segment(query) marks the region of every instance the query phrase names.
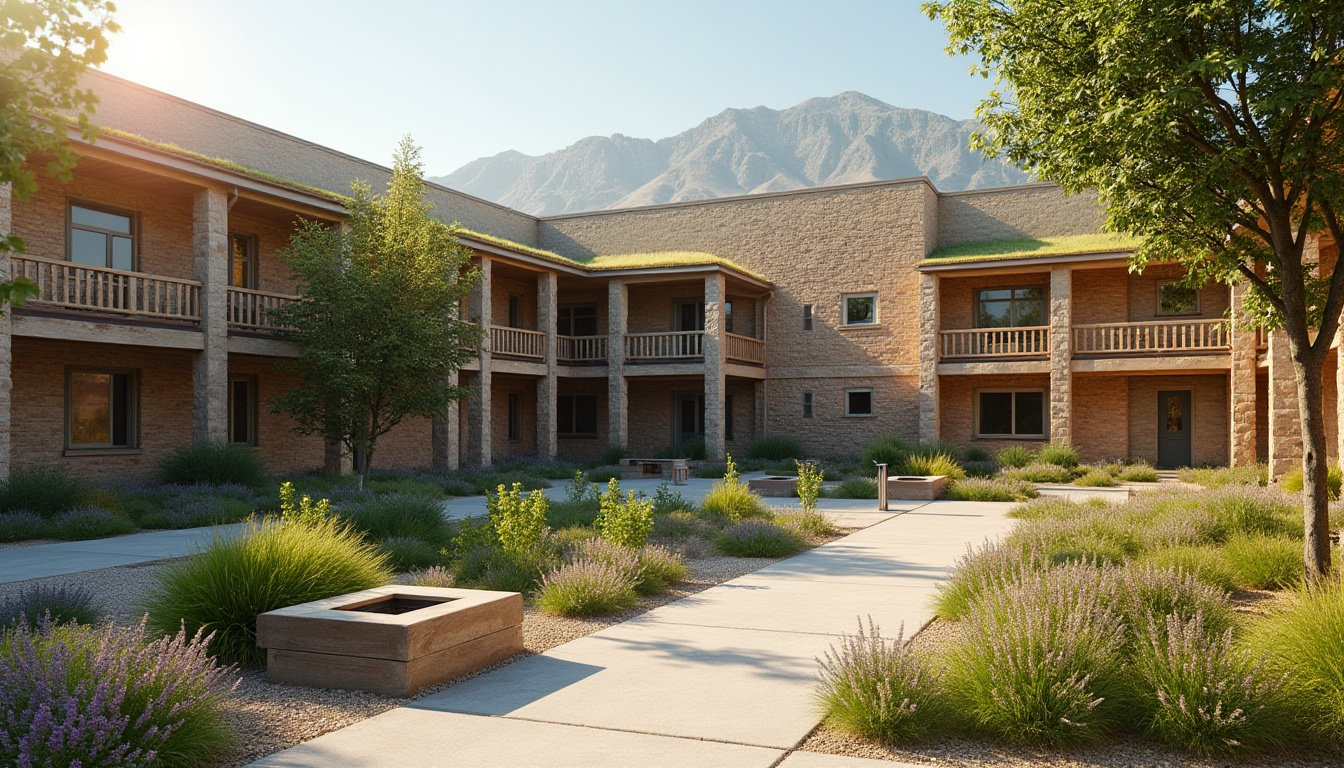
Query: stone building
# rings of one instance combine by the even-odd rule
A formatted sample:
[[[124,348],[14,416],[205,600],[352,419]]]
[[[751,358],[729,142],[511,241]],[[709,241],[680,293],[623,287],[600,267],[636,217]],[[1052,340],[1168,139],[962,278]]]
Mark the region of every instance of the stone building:
[[[539,218],[432,185],[427,190],[439,217],[461,223],[484,278],[466,307],[467,319],[488,327],[479,356],[458,375],[474,394],[439,418],[401,425],[379,445],[380,468],[488,464],[514,455],[595,460],[613,444],[646,455],[702,439],[710,456],[742,452],[764,434],[796,437],[810,455],[855,455],[877,435],[996,448],[1014,442],[1067,441],[1091,460],[1142,457],[1163,465],[1246,463],[1270,459],[1278,472],[1299,455],[1291,374],[1283,344],[1228,321],[1241,296],[1238,287],[1184,288],[1178,266],[1158,265],[1136,275],[1126,269],[1129,242],[1098,234],[1102,218],[1092,200],[1043,184],[945,195],[922,178]],[[172,449],[201,438],[253,445],[276,471],[319,469],[333,459],[318,439],[299,435],[266,404],[293,382],[279,364],[296,350],[277,338],[267,310],[295,298],[293,282],[278,255],[299,217],[336,224],[345,216],[341,195],[356,178],[381,186],[388,169],[95,71],[86,78],[101,98],[97,143],[73,142],[81,160],[70,184],[43,177],[40,193],[22,204],[0,194],[0,228],[26,240],[25,255],[0,255],[0,266],[38,282],[42,295],[0,319],[0,471],[56,463],[85,476],[145,476]],[[1324,404],[1336,443],[1336,367],[1330,368]]]

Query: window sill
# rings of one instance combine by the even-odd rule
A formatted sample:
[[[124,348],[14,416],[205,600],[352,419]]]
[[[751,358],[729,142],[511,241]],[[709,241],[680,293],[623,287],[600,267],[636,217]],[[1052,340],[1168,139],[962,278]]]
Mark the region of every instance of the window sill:
[[[565,434],[561,433],[557,435],[557,439],[572,440],[590,440],[597,439],[598,435],[594,433],[590,434]]]
[[[80,457],[130,455],[140,455],[144,452],[139,448],[68,448],[63,451],[63,456],[68,457]]]
[[[972,439],[977,440],[1001,442],[1007,441],[1014,442],[1047,442],[1048,438],[1042,435],[1034,436],[1002,435],[974,435]]]
[[[861,419],[870,418],[875,418],[875,414],[845,414],[845,418],[857,418]]]
[[[870,323],[868,324],[841,324],[835,327],[843,331],[854,330],[877,329],[882,327],[882,323]]]

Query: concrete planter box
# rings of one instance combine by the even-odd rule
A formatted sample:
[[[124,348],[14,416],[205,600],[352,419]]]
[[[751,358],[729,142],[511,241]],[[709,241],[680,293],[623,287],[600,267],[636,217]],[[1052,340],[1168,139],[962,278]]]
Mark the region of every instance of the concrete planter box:
[[[496,663],[523,650],[521,629],[523,600],[519,593],[391,585],[280,609],[257,616],[257,645],[267,649],[267,679],[273,683],[326,688],[353,689],[406,698],[422,689]]]
[[[771,476],[747,481],[750,490],[764,497],[791,497],[796,495],[798,478],[794,476]]]
[[[888,478],[887,485],[888,498],[902,500],[934,500],[938,498],[946,487],[948,481],[946,476],[896,476]]]

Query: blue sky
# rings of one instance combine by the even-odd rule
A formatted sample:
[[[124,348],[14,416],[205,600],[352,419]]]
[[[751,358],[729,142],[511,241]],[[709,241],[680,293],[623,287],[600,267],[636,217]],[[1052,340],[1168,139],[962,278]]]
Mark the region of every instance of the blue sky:
[[[104,71],[374,161],[386,163],[400,135],[410,132],[423,148],[427,174],[442,175],[475,158],[509,149],[538,154],[562,148],[585,136],[613,134],[658,138],[677,133],[728,107],[786,108],[806,99],[855,89],[893,104],[968,118],[989,85],[967,73],[970,62],[945,55],[945,31],[920,13],[918,0],[681,0],[673,2],[582,0],[379,0],[115,0],[123,32],[114,37]]]

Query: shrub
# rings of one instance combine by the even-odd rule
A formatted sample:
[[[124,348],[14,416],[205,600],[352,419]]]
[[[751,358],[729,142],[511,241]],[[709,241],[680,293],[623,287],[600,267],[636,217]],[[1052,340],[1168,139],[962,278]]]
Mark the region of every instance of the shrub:
[[[776,524],[762,521],[751,520],[734,524],[725,529],[715,537],[714,542],[718,550],[724,554],[737,557],[749,557],[772,558],[786,557],[802,551],[806,546],[797,534]]]
[[[689,570],[685,564],[681,556],[664,547],[655,545],[646,545],[637,552],[637,557],[640,574],[636,589],[639,594],[651,595],[663,593],[672,585],[685,580],[689,574]]]
[[[1140,463],[1136,463],[1121,467],[1117,478],[1123,482],[1152,483],[1159,482],[1159,477],[1156,469],[1149,465]]]
[[[795,461],[797,476],[797,492],[801,507],[804,512],[815,512],[822,484],[824,480],[824,472],[817,463]]]
[[[330,500],[324,498],[316,500],[306,494],[299,498],[292,482],[283,482],[280,487],[278,497],[281,517],[284,521],[306,524],[315,524],[330,518],[331,508]]]
[[[613,479],[619,480],[625,475],[619,466],[600,466],[586,473],[588,480],[593,483],[606,483]]]
[[[602,538],[620,546],[636,549],[645,545],[652,529],[653,509],[653,502],[639,499],[632,490],[626,498],[622,500],[620,485],[615,479],[608,483],[607,491],[600,496],[600,511],[594,526]]]
[[[681,444],[667,447],[659,452],[659,458],[683,458],[689,460],[701,461],[707,458],[707,446],[702,436],[683,441]]]
[[[906,455],[903,461],[895,466],[888,476],[905,475],[928,476],[941,475],[953,480],[964,478],[965,473],[960,465],[952,455],[943,452],[929,453],[912,453]]]
[[[543,577],[537,600],[538,607],[545,613],[561,616],[591,616],[617,612],[633,606],[637,601],[634,578],[629,571],[606,562],[577,559],[554,570]]]
[[[1273,673],[1287,675],[1286,691],[1291,707],[1318,738],[1337,747],[1344,746],[1344,644],[1344,582],[1335,577],[1319,585],[1298,587],[1286,605],[1273,610],[1251,628],[1250,647],[1259,655],[1268,659]]]
[[[1074,484],[1079,486],[1094,487],[1113,487],[1117,485],[1115,478],[1108,472],[1094,469],[1073,480]]]
[[[966,476],[971,477],[991,478],[998,474],[1000,470],[999,464],[992,460],[967,460],[962,462],[961,466]]]
[[[946,721],[947,713],[939,690],[940,674],[928,669],[904,642],[903,625],[894,640],[884,640],[870,616],[867,631],[860,620],[858,634],[842,636],[838,648],[833,644],[820,660],[820,683],[816,696],[824,717],[840,729],[883,744],[917,742],[939,731]]]
[[[604,452],[601,460],[603,465],[618,465],[621,460],[630,456],[630,452],[626,449],[617,444],[610,444]]]
[[[356,528],[376,540],[401,539],[412,538],[428,543],[441,545],[446,542],[447,527],[443,517],[443,502],[438,499],[422,495],[389,494],[372,497],[342,506],[338,512]]]
[[[1233,611],[1227,592],[1219,587],[1207,584],[1192,574],[1173,567],[1161,568],[1150,566],[1131,565],[1116,573],[1118,589],[1116,607],[1136,640],[1142,642],[1155,619],[1161,624],[1167,616],[1174,616],[1184,622],[1200,616],[1207,632],[1218,634],[1233,626]]]
[[[443,559],[439,547],[414,537],[391,537],[380,541],[380,547],[388,556],[388,563],[395,571],[402,572],[420,568],[427,568],[440,564]]]
[[[893,437],[881,437],[869,444],[863,451],[860,469],[865,476],[872,477],[876,475],[876,469],[875,464],[884,463],[891,468],[903,462],[910,449],[903,441]]]
[[[124,516],[98,508],[86,508],[72,510],[62,513],[48,521],[47,533],[50,537],[67,541],[86,540],[128,534],[135,530],[135,524]]]
[[[28,540],[49,536],[49,523],[40,516],[30,512],[22,511],[0,513],[0,542],[8,542]]]
[[[216,485],[227,483],[235,483],[255,487],[265,484],[268,473],[267,468],[257,452],[248,446],[202,441],[176,449],[161,461],[158,468],[157,477],[160,483],[189,485],[202,483]]]
[[[251,524],[240,534],[216,534],[207,548],[193,556],[167,565],[147,601],[151,627],[167,634],[184,625],[190,633],[204,629],[213,633],[209,643],[211,652],[224,661],[256,665],[264,662],[264,650],[256,648],[256,616],[270,610],[388,584],[392,577],[386,555],[349,524],[333,517],[309,522],[293,522],[271,519]]]
[[[28,588],[0,604],[0,628],[21,621],[36,631],[45,619],[53,625],[72,623],[91,625],[97,623],[101,617],[101,611],[95,606],[92,592],[84,587],[40,585]]]
[[[829,491],[829,496],[833,498],[846,499],[875,499],[879,496],[877,486],[874,480],[862,477],[847,479],[836,487]]]
[[[87,492],[84,482],[72,476],[62,466],[15,469],[6,481],[0,482],[0,512],[27,511],[48,519],[62,512],[74,509],[84,503]]]
[[[219,495],[209,491],[207,486],[194,486],[193,489],[204,489],[194,492],[176,492],[164,495],[162,506],[146,509],[136,504],[131,504],[136,522],[144,529],[181,529],[235,523],[246,519],[254,513],[254,506],[250,500],[246,500]]]
[[[1246,654],[1233,648],[1231,627],[1220,633],[1207,628],[1201,613],[1187,619],[1173,614],[1151,622],[1133,664],[1140,683],[1139,699],[1147,730],[1164,743],[1202,755],[1238,752],[1283,744],[1290,736],[1290,719],[1282,703],[1283,678],[1265,673],[1263,661],[1256,663]]]
[[[487,507],[489,517],[493,524],[500,546],[505,553],[516,558],[523,557],[537,549],[546,530],[548,501],[540,490],[534,490],[523,498],[521,483],[514,483],[510,489],[500,484],[495,494],[488,498]]]
[[[1046,559],[1055,562],[1094,562],[1100,564],[1120,564],[1139,551],[1140,545],[1131,526],[1111,513],[1104,511],[1100,514],[1088,514],[1067,518],[1048,518],[1027,522],[1019,526],[1007,539],[1013,544],[1037,552]]]
[[[1327,486],[1328,498],[1332,501],[1339,500],[1341,493],[1341,484],[1344,480],[1344,472],[1337,463],[1328,466],[1327,479]],[[1303,491],[1304,485],[1304,471],[1299,467],[1288,472],[1280,478],[1279,485],[1282,490],[1291,493],[1299,493]]]
[[[573,475],[566,484],[565,489],[566,502],[573,504],[578,504],[591,499],[597,495],[596,485],[590,482],[582,470],[575,470]]]
[[[1236,586],[1236,580],[1220,548],[1209,546],[1180,546],[1156,550],[1142,554],[1135,561],[1141,565],[1148,565],[1161,569],[1175,568],[1181,571],[1192,575],[1204,583],[1225,590],[1233,590]]]
[[[557,530],[579,526],[583,527],[592,526],[598,517],[600,506],[598,499],[594,498],[589,498],[577,502],[565,501],[551,502],[546,513],[546,523],[551,528]]]
[[[653,522],[651,537],[655,539],[666,540],[679,540],[698,536],[703,537],[711,536],[718,530],[714,525],[687,511],[676,511],[663,515],[655,515]]]
[[[940,617],[951,620],[959,620],[965,616],[976,597],[985,590],[998,587],[1019,577],[1026,572],[1041,570],[1047,567],[1046,561],[1037,554],[1021,547],[1011,546],[1001,543],[990,543],[976,549],[968,548],[967,553],[960,558],[953,571],[951,578],[937,585],[934,604],[936,612]]]
[[[1001,450],[995,457],[996,462],[1004,467],[1021,468],[1037,461],[1036,453],[1023,446],[1017,445],[1011,445]]]
[[[1119,701],[1125,693],[1122,671],[1123,623],[1107,604],[1101,571],[1087,566],[1069,566],[1037,572],[1026,572],[1002,586],[987,589],[972,603],[963,624],[963,637],[948,650],[947,685],[953,702],[975,727],[1010,743],[1055,746],[1092,740],[1105,735],[1116,723],[1122,711]]]
[[[749,458],[771,461],[784,461],[790,459],[794,459],[803,455],[801,446],[798,441],[792,438],[783,436],[764,436],[753,440],[749,447],[747,454]]]
[[[1305,572],[1303,542],[1280,536],[1242,535],[1230,538],[1223,548],[1224,560],[1239,587],[1253,589],[1283,589],[1295,586],[1301,582]]]
[[[802,537],[815,539],[832,535],[836,529],[834,521],[827,515],[815,509],[792,512],[782,512],[775,514],[773,522],[780,526],[793,531]]]
[[[1079,466],[1081,462],[1081,456],[1077,449],[1065,443],[1052,442],[1037,450],[1035,460],[1040,463],[1054,465],[1071,469]]]
[[[415,586],[446,588],[454,587],[456,583],[452,572],[446,567],[439,565],[434,565],[412,573],[408,580],[408,584]]]
[[[1011,502],[1026,501],[1039,495],[1034,485],[1028,482],[998,478],[970,477],[950,482],[945,491],[945,498],[952,500],[988,502]]]
[[[651,499],[654,515],[667,514],[680,510],[694,509],[694,505],[690,502],[678,491],[671,489],[665,481],[658,485]]]
[[[1227,535],[1243,534],[1276,534],[1287,530],[1285,520],[1300,521],[1301,506],[1291,498],[1271,488],[1260,489],[1226,487],[1204,493],[1183,495],[1187,504],[1207,510],[1221,523]]]
[[[963,463],[968,462],[990,462],[992,458],[987,450],[978,446],[972,446],[962,451],[962,457]]]
[[[690,476],[703,479],[717,479],[723,477],[727,469],[726,463],[720,462],[705,462],[700,466],[690,470]]]
[[[143,765],[210,766],[230,750],[235,740],[225,718],[221,701],[232,689],[231,670],[218,668],[206,652],[206,640],[199,635],[189,638],[180,628],[173,636],[149,640],[143,623],[137,627],[47,626],[35,632],[22,625],[0,640],[0,712],[0,763],[7,765]]]
[[[726,464],[727,468],[722,481],[714,484],[699,505],[706,513],[723,517],[734,522],[739,522],[746,519],[766,517],[770,512],[760,497],[739,480],[735,465],[729,455]]]
[[[1072,470],[1058,465],[1045,463],[1033,463],[1020,468],[1008,470],[1001,473],[1001,477],[1006,479],[1036,483],[1071,483],[1074,478]]]
[[[1266,486],[1268,482],[1268,471],[1266,465],[1218,468],[1181,468],[1177,477],[1183,482],[1195,484],[1210,488],[1217,488],[1230,485],[1239,486]]]

